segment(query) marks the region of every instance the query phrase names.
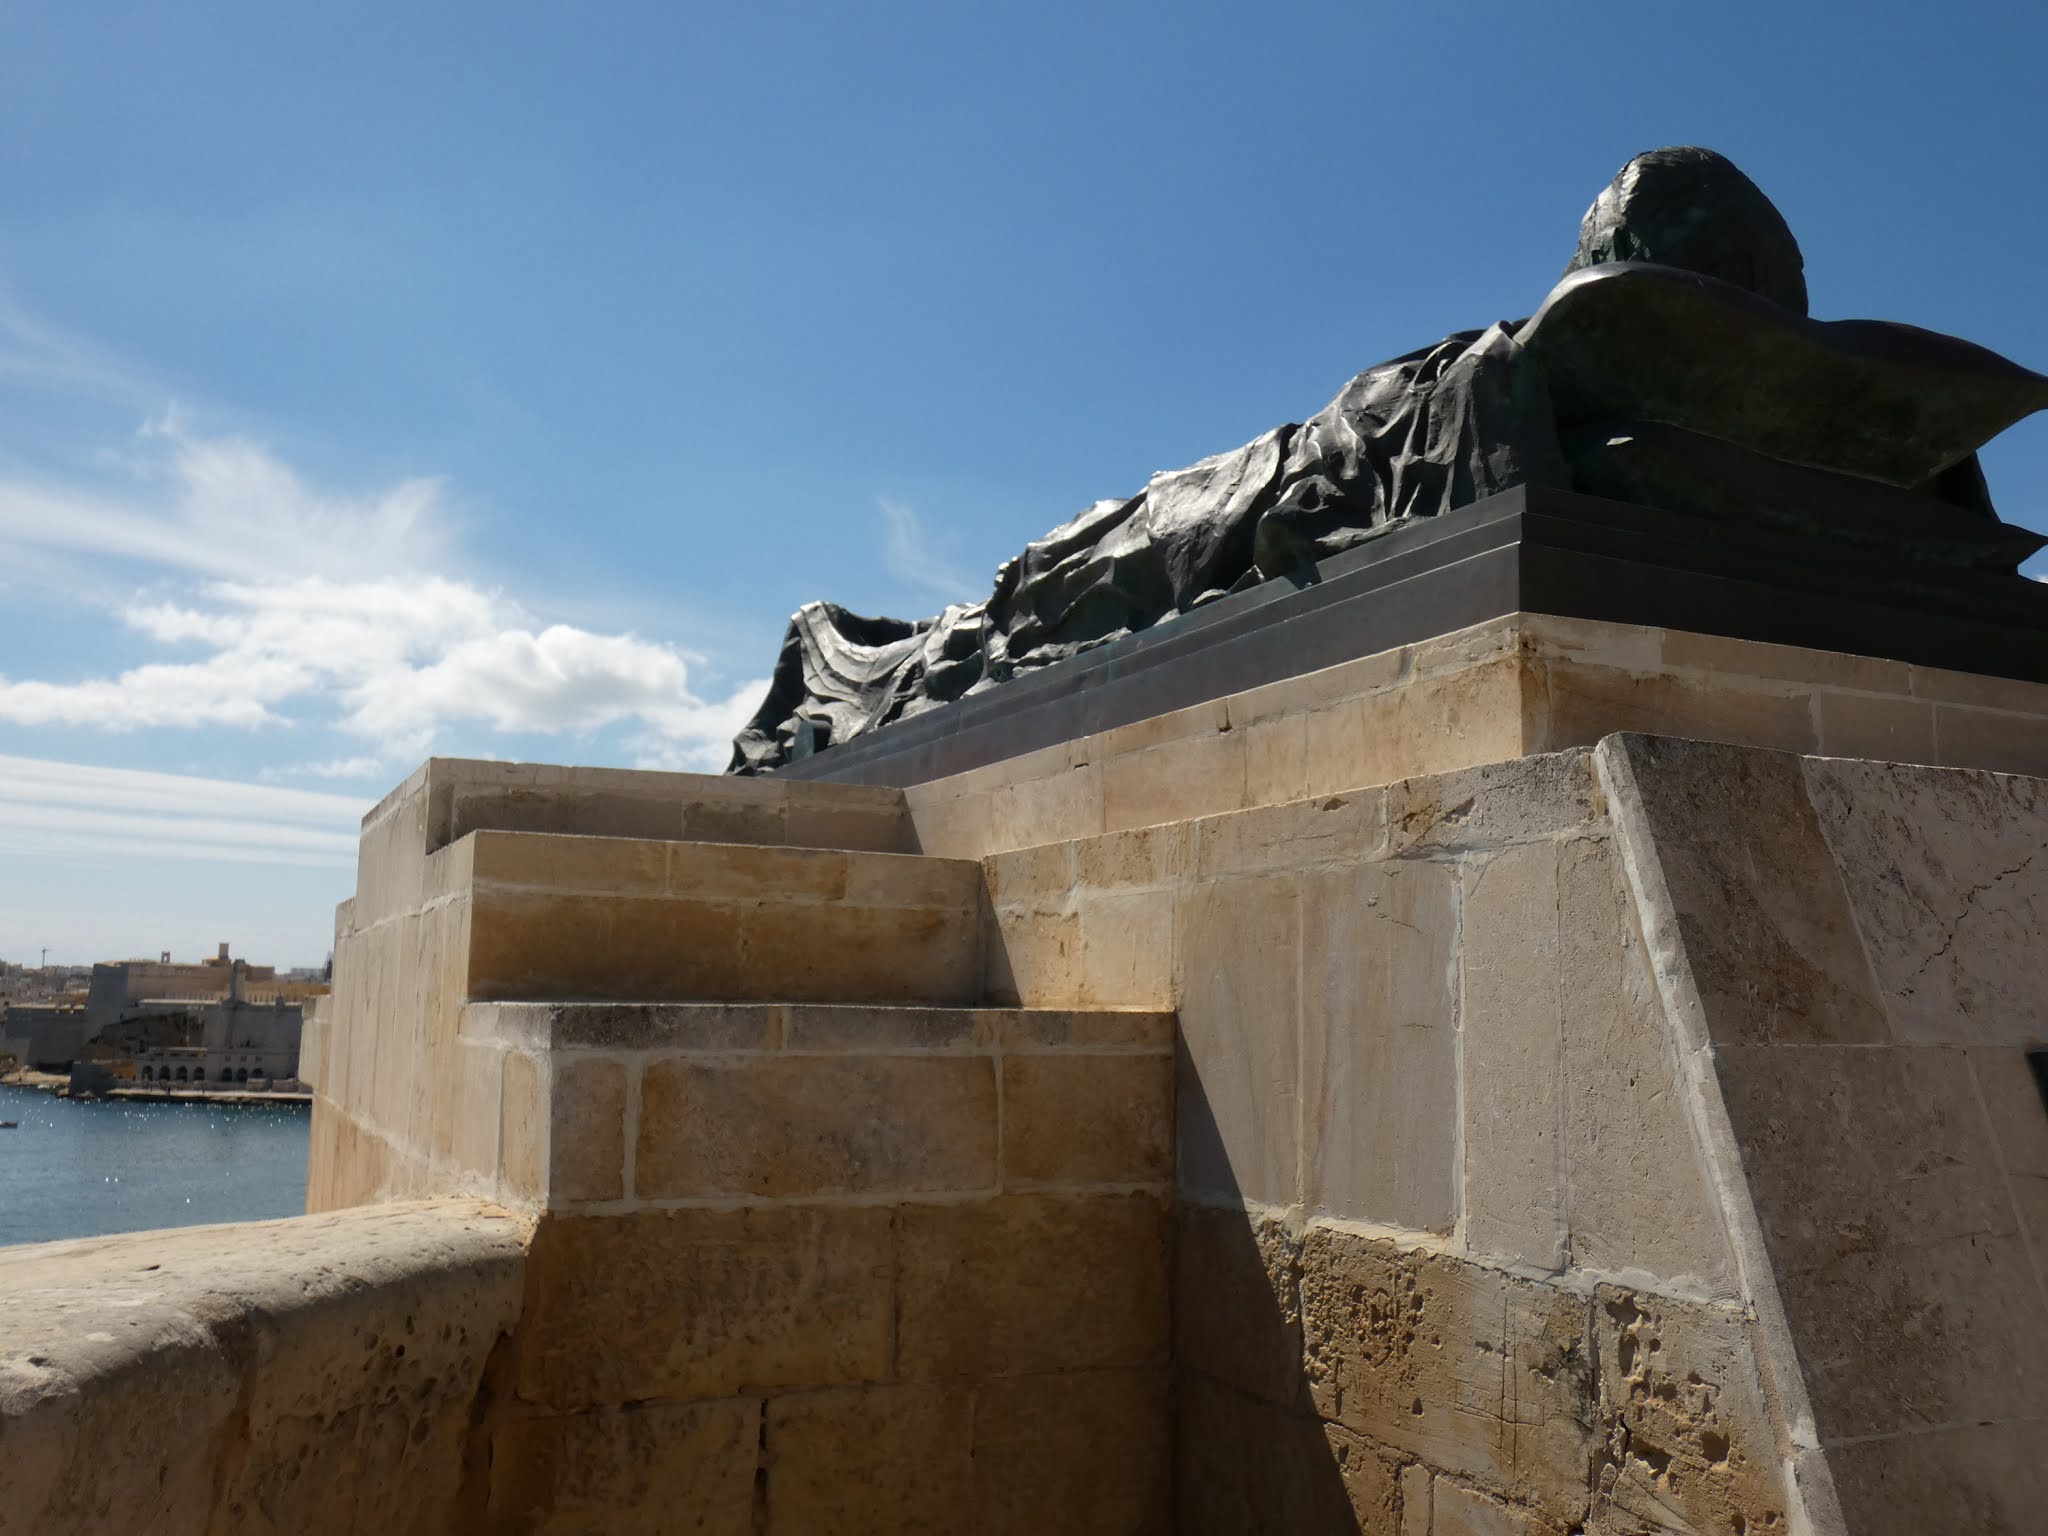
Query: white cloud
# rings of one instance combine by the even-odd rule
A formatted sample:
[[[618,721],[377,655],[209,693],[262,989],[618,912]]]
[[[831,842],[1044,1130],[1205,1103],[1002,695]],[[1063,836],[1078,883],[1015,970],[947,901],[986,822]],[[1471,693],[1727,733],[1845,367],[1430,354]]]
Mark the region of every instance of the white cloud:
[[[244,439],[201,437],[172,412],[146,425],[124,464],[139,491],[121,494],[0,481],[0,553],[38,550],[64,557],[115,555],[177,575],[174,597],[158,590],[125,601],[117,617],[136,635],[165,653],[113,674],[70,680],[0,677],[0,721],[26,726],[81,726],[116,731],[171,727],[287,728],[307,724],[337,727],[377,749],[305,767],[317,777],[367,776],[424,754],[445,728],[462,722],[508,732],[577,733],[637,719],[646,734],[641,750],[703,768],[723,767],[728,740],[767,686],[752,680],[718,700],[698,696],[685,653],[660,642],[542,622],[502,592],[433,572],[453,547],[441,484],[418,478],[367,496],[342,495],[312,487],[269,451]]]
[[[154,772],[97,767],[0,755],[0,850],[31,855],[108,855],[347,868],[354,864],[361,817],[371,802],[362,798]]]
[[[0,544],[119,558],[170,569],[243,579],[310,573],[357,578],[428,568],[447,553],[451,541],[443,482],[431,477],[412,478],[370,495],[346,495],[315,489],[265,448],[243,438],[196,435],[174,407],[144,424],[131,448],[113,457],[126,478],[114,489],[30,480],[0,482]]]
[[[890,573],[906,583],[924,589],[949,603],[977,601],[986,595],[987,582],[979,583],[952,564],[937,548],[912,507],[887,498],[877,498],[885,526],[884,560]]]

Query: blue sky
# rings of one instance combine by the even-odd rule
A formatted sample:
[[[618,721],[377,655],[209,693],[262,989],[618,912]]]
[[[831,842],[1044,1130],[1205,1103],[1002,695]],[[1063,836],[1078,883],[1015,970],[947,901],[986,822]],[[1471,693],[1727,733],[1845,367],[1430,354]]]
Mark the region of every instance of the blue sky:
[[[1705,142],[1733,156],[1782,207],[1805,248],[1816,315],[1897,318],[1968,337],[2048,369],[2048,124],[2037,86],[2048,23],[2032,5],[737,4],[287,7],[184,3],[10,8],[0,26],[0,957],[79,960],[217,943],[284,964],[317,962],[352,875],[353,820],[428,752],[714,769],[759,689],[788,613],[812,596],[913,616],[983,594],[996,563],[1088,503],[1316,410],[1357,369],[1459,329],[1531,311],[1570,254],[1579,213],[1629,153],[1668,142]],[[1985,454],[2005,515],[2048,530],[2048,418],[2033,419]]]

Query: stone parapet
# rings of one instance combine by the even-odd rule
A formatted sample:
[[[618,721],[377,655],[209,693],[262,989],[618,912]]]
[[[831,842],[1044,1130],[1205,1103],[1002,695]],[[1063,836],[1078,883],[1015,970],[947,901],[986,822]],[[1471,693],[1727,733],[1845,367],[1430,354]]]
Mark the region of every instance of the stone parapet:
[[[487,1206],[454,1203],[377,1207],[277,1222],[193,1228],[0,1249],[0,1532],[125,1536],[138,1532],[443,1533],[470,1528],[465,1511],[481,1505],[472,1433],[489,1406],[491,1366],[508,1345],[520,1313],[528,1223]]]

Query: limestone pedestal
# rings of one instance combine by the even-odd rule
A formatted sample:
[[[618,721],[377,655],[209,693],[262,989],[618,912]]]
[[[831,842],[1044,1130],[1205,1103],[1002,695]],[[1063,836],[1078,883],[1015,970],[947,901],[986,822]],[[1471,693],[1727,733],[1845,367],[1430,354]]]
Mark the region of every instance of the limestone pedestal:
[[[433,761],[368,819],[357,896],[341,913],[333,1003],[308,1034],[316,1098],[311,1204],[481,1196],[535,1217],[522,1313],[477,1432],[488,1451],[475,1528],[531,1530],[1585,1533],[2023,1531],[2048,1504],[2048,1121],[2024,1059],[2048,1023],[2048,685],[1671,629],[1519,612],[923,781],[834,783],[829,752],[797,778],[765,781]]]

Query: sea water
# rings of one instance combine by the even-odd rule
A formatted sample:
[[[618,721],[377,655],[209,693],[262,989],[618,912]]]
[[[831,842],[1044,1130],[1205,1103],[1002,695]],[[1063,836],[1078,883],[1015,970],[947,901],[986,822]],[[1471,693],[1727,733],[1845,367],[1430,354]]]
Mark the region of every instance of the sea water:
[[[0,1085],[0,1121],[17,1121],[18,1128],[0,1130],[0,1244],[15,1244],[160,1227],[264,1219],[297,1214],[304,1210],[310,1114],[304,1105],[234,1105],[61,1099],[30,1088]]]

